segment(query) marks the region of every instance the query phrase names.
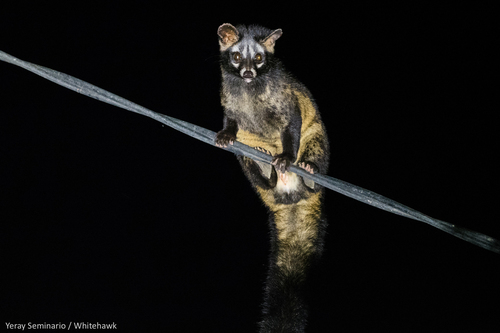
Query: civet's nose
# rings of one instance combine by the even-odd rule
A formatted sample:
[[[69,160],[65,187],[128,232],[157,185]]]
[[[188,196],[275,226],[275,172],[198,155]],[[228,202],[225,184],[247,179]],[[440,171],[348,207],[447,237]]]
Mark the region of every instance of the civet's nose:
[[[247,70],[247,72],[246,70],[243,74],[243,78],[253,78],[254,76],[252,72]]]

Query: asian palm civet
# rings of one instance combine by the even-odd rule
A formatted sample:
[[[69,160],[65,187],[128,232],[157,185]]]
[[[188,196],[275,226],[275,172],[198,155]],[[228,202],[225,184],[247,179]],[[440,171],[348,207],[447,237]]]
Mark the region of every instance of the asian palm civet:
[[[271,247],[268,276],[266,281],[262,320],[259,324],[261,332],[304,332],[307,315],[307,310],[303,298],[304,283],[309,268],[322,254],[324,236],[327,223],[321,209],[325,189],[313,182],[288,171],[290,164],[298,165],[311,173],[326,173],[329,161],[329,143],[317,106],[308,89],[288,72],[274,54],[275,43],[282,35],[282,29],[272,30],[258,26],[233,25],[226,23],[218,28],[222,77],[221,99],[224,110],[223,129],[217,133],[215,145],[225,147],[237,140],[273,156],[273,166],[260,162],[256,162],[246,157],[238,156],[242,169],[270,213]]]

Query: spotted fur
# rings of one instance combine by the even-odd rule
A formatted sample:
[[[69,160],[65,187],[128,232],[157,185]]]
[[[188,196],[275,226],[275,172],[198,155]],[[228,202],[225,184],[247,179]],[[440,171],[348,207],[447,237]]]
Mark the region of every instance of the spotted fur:
[[[274,166],[269,173],[266,166],[245,157],[237,157],[244,172],[270,212],[271,250],[269,272],[266,283],[263,316],[260,326],[260,332],[304,332],[307,312],[303,299],[303,286],[309,267],[321,255],[326,224],[321,208],[324,192],[320,186],[306,182],[299,176],[288,171],[290,164],[294,164],[314,172],[326,173],[329,160],[329,146],[325,130],[316,104],[307,88],[284,69],[283,65],[274,55],[275,42],[282,34],[281,29],[272,30],[258,26],[234,26],[224,23],[218,30],[221,58],[222,82],[221,99],[224,110],[224,128],[217,134],[216,145],[227,146],[236,140],[271,154]]]

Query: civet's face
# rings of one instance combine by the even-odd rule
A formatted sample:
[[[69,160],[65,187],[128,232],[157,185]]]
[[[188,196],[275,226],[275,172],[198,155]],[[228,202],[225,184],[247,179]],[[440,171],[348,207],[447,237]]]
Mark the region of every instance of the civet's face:
[[[237,69],[240,76],[246,83],[250,83],[258,74],[258,70],[263,67],[266,61],[266,53],[263,46],[252,39],[248,38],[243,38],[243,40],[232,46],[229,50],[229,58],[231,65]]]

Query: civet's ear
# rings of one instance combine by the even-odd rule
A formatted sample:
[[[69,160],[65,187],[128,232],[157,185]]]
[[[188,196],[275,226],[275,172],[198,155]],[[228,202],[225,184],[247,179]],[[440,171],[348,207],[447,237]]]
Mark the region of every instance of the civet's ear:
[[[264,39],[261,42],[269,53],[274,53],[274,46],[277,39],[281,37],[282,33],[283,35],[282,29],[276,29],[269,35]]]
[[[220,48],[221,51],[225,51],[228,48],[235,44],[239,39],[239,33],[236,28],[232,25],[228,23],[224,23],[218,28],[218,32]]]

